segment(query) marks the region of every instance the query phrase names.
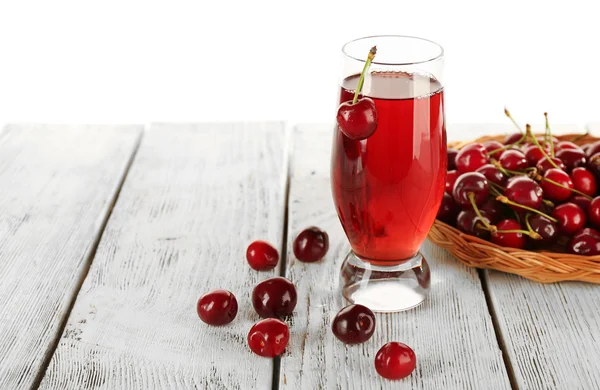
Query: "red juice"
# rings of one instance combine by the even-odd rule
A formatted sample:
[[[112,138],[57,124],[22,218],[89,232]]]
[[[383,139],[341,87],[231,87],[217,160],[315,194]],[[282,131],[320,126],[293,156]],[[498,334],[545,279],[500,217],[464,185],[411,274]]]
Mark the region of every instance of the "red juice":
[[[378,116],[378,128],[369,138],[358,141],[350,140],[335,126],[331,181],[334,201],[340,220],[354,252],[363,260],[383,264],[399,263],[414,256],[425,239],[435,219],[444,190],[447,162],[443,91],[441,84],[429,76],[397,72],[373,72],[363,87],[363,95],[371,98],[375,103]],[[340,102],[352,100],[359,76],[355,75],[345,79],[341,88]]]

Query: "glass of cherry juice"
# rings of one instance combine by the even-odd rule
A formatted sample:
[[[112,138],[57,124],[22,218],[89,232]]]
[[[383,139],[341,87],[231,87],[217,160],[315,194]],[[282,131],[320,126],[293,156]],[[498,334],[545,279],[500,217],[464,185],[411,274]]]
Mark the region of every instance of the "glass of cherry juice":
[[[352,303],[360,303],[377,312],[392,312],[406,310],[417,306],[425,300],[430,286],[430,271],[427,263],[419,251],[434,221],[443,196],[447,163],[442,71],[443,67],[443,48],[430,40],[406,36],[374,36],[354,40],[343,46],[339,103],[352,101],[370,48],[376,46],[377,53],[365,75],[360,97],[368,97],[374,102],[377,119],[376,131],[362,139],[347,136],[336,124],[332,149],[331,182],[334,202],[342,225],[352,249],[343,262],[341,273],[341,286],[344,297]]]

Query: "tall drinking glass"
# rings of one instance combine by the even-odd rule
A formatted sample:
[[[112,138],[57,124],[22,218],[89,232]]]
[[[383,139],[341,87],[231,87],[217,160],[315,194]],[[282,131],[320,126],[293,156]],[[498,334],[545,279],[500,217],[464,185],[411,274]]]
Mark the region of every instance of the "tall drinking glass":
[[[349,302],[362,304],[375,311],[388,312],[406,310],[421,304],[428,294],[430,283],[429,266],[419,251],[434,221],[443,196],[447,163],[442,71],[443,67],[443,48],[430,40],[406,36],[374,36],[357,39],[342,47],[342,72],[340,80],[340,103],[352,100],[370,48],[377,45],[377,54],[366,75],[361,95],[371,98],[375,104],[378,119],[376,131],[364,140],[351,140],[336,126],[334,133],[331,172],[331,182],[334,201],[339,218],[352,247],[342,266],[341,285],[343,295]]]

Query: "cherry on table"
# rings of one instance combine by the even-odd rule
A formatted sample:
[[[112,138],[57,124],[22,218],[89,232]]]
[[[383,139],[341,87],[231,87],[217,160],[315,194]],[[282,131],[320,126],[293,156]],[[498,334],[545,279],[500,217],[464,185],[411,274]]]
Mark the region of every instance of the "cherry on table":
[[[485,227],[484,223],[482,221],[473,209],[467,209],[460,212],[457,217],[456,225],[458,229],[468,234],[473,235],[480,238],[485,239],[489,237],[490,233]],[[484,211],[480,211],[484,219],[491,225],[491,220]]]
[[[454,184],[458,176],[458,172],[454,170],[451,170],[447,172],[445,184],[445,192],[450,193],[451,195],[454,185]]]
[[[568,199],[572,196],[573,182],[567,173],[561,170],[553,168],[548,170],[544,174],[540,184],[546,198],[556,202],[560,202]]]
[[[566,235],[572,235],[584,227],[586,220],[586,213],[578,206],[576,204],[567,202],[559,205],[552,211],[552,217],[558,220],[557,225],[560,232]]]
[[[538,161],[538,162],[536,166],[538,170],[541,174],[545,173],[546,170],[551,169],[556,167],[550,162],[550,160],[559,168],[557,169],[566,170],[566,167],[562,160],[559,159],[555,157],[550,157],[550,159],[549,159],[545,157]]]
[[[356,344],[363,343],[370,339],[375,330],[375,317],[372,311],[368,308],[362,305],[356,304],[352,304],[339,311],[332,322],[332,332],[340,341],[346,344]]]
[[[537,241],[542,241],[546,243],[554,242],[553,241],[558,238],[558,228],[556,224],[552,221],[546,217],[538,214],[533,214],[528,217],[528,221],[533,231],[541,236],[541,240],[534,240]]]
[[[521,170],[528,167],[528,163],[526,158],[524,154],[520,151],[516,150],[506,150],[498,160],[502,167],[508,170],[516,171]]]
[[[337,122],[340,129],[347,137],[353,140],[359,140],[366,139],[374,133],[377,127],[378,118],[375,104],[373,100],[367,97],[359,98],[356,103],[349,101],[343,103],[338,107],[337,116]]]
[[[462,206],[471,206],[471,201],[468,194],[473,194],[475,203],[480,204],[489,196],[489,183],[483,174],[476,172],[468,172],[459,176],[455,182],[452,194],[456,203]]]
[[[258,271],[265,270],[269,270],[274,268],[277,266],[279,259],[279,255],[277,250],[272,245],[264,241],[258,240],[251,243],[248,247],[246,253],[246,259],[251,268]]]
[[[588,208],[587,209],[587,215],[589,219],[590,222],[594,225],[600,227],[600,196],[598,196],[593,199],[590,203]]]
[[[517,176],[519,177],[514,177],[509,180],[505,192],[505,196],[510,200],[520,205],[529,207],[534,209],[538,209],[542,203],[543,198],[543,190],[536,182],[525,176]],[[517,211],[525,211],[524,209],[518,206],[509,205],[510,207]]]
[[[447,148],[447,158],[448,162],[447,169],[448,171],[455,170],[456,170],[456,165],[455,160],[457,153],[458,155],[458,150],[453,148]]]
[[[574,188],[579,191],[589,196],[594,196],[597,191],[597,183],[596,178],[590,171],[585,168],[581,167],[577,167],[572,170],[571,175],[572,180]]]
[[[310,227],[303,230],[295,239],[293,243],[293,251],[296,258],[301,261],[306,262],[315,262],[321,260],[327,252],[329,247],[329,239],[327,233],[316,227]]]
[[[257,355],[271,358],[279,355],[284,352],[289,340],[289,329],[287,324],[278,319],[271,318],[267,319],[264,319],[253,325],[248,334],[248,344],[251,350]]]
[[[506,184],[508,177],[503,173],[495,166],[491,164],[486,164],[477,169],[476,172],[483,174],[489,182],[491,182],[503,186]]]
[[[488,140],[490,141],[486,141],[482,144],[486,150],[486,154],[487,152],[493,158],[498,159],[503,154],[506,149],[502,149],[505,147],[504,146],[501,142],[494,140]],[[493,152],[496,151],[496,152],[491,154],[489,153]]]
[[[472,172],[478,168],[488,163],[489,159],[486,155],[486,149],[480,144],[476,143],[474,144],[470,144],[462,148],[456,156],[455,162],[456,164],[456,168],[459,173]]]
[[[218,289],[205,294],[198,299],[197,306],[197,311],[198,315],[202,321],[210,325],[215,325],[215,326],[228,324],[236,317],[238,309],[237,301],[235,297],[231,292],[222,289]]]
[[[410,375],[414,370],[416,366],[416,356],[413,350],[405,344],[397,342],[388,342],[380,348],[375,357],[375,368],[379,375],[387,379],[394,380],[402,379]]]
[[[295,287],[292,282],[285,278],[281,277],[274,277],[260,282],[254,289],[252,293],[252,304],[257,313],[263,318],[276,317],[291,315],[297,303],[297,295]]]
[[[563,162],[565,166],[567,171],[570,172],[575,168],[587,165],[586,164],[586,156],[584,152],[580,149],[563,149],[556,152],[555,156]]]
[[[508,247],[520,249],[524,247],[526,243],[526,239],[523,233],[519,232],[504,232],[510,230],[522,230],[521,225],[516,220],[510,219],[504,219],[497,224],[497,233],[491,236],[492,242],[496,244],[504,247]]]
[[[460,210],[459,206],[456,203],[451,195],[445,192],[443,196],[441,204],[437,214],[436,218],[446,223],[453,224]]]
[[[569,199],[568,201],[577,205],[585,211],[587,211],[589,206],[590,206],[591,201],[592,200],[587,197],[580,195],[576,194],[573,194]]]
[[[586,256],[592,256],[600,254],[600,234],[597,230],[590,228],[583,229],[572,237],[567,246],[568,251],[573,254],[581,255]]]

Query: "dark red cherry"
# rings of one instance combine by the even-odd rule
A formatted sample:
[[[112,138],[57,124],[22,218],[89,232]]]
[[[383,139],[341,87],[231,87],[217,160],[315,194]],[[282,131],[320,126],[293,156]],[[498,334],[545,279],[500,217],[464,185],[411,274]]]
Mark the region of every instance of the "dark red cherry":
[[[254,289],[252,293],[252,303],[254,308],[259,315],[264,318],[275,317],[279,317],[291,315],[297,303],[297,295],[295,287],[292,282],[285,278],[281,277],[274,277],[260,282]]]
[[[595,175],[596,178],[600,180],[600,153],[597,153],[589,157],[588,161],[586,165],[588,169],[591,173]]]
[[[574,235],[569,242],[567,246],[568,251],[573,254],[581,255],[586,256],[592,256],[600,254],[600,233],[594,229],[590,228],[586,228]]]
[[[534,214],[529,216],[528,220],[531,227],[533,231],[539,234],[542,238],[540,241],[547,243],[554,241],[558,236],[558,229],[555,223],[546,217],[538,214]]]
[[[555,146],[557,150],[564,149],[581,149],[579,146],[569,141],[559,141]]]
[[[261,320],[252,326],[248,334],[248,344],[251,350],[257,355],[271,358],[279,355],[283,353],[289,341],[289,329],[287,324],[278,319],[270,318]]]
[[[561,160],[565,164],[567,172],[571,172],[575,168],[579,167],[586,166],[586,156],[584,152],[580,149],[563,149],[556,152],[555,156]]]
[[[589,147],[590,149],[591,144],[587,143],[588,144],[581,145],[580,148],[585,152],[587,157],[591,157],[590,156],[588,153]]]
[[[519,141],[520,141],[523,136],[523,134],[519,133],[513,133],[508,135],[507,135],[504,140],[504,145],[514,144],[515,143]]]
[[[359,140],[366,139],[374,133],[377,127],[378,119],[376,107],[374,101],[366,97],[362,97],[354,104],[350,101],[344,102],[339,106],[337,114],[337,122],[340,129],[347,137],[353,140]]]
[[[567,200],[572,195],[573,183],[571,179],[567,173],[558,169],[549,169],[544,173],[543,178],[540,182],[540,185],[546,198],[556,202],[561,202]],[[559,184],[559,185],[552,183],[554,182]]]
[[[200,297],[197,303],[197,313],[202,321],[210,325],[224,325],[230,323],[236,317],[238,309],[237,301],[234,295],[230,291],[219,289],[207,293]]]
[[[580,207],[572,203],[565,203],[557,206],[552,213],[552,217],[558,220],[557,225],[560,232],[566,235],[572,235],[584,227],[586,220],[586,214]]]
[[[587,197],[581,195],[573,194],[569,200],[567,201],[577,205],[585,211],[589,209],[588,208],[591,202],[591,200]]]
[[[597,191],[597,182],[595,177],[588,169],[581,167],[572,169],[571,176],[573,183],[574,188],[579,191],[589,196],[594,196]]]
[[[545,173],[546,170],[550,169],[555,168],[550,162],[547,158],[543,157],[540,161],[539,160],[536,166],[538,170],[541,174]],[[551,158],[550,158],[556,165],[559,169],[566,170],[566,167],[564,163],[559,159],[555,157]]]
[[[279,255],[276,249],[270,244],[264,241],[258,240],[251,243],[248,247],[246,253],[246,258],[251,268],[258,271],[272,269],[276,267],[279,259]]]
[[[457,153],[458,155],[458,150],[453,148],[448,148],[447,150],[447,154],[448,164],[447,169],[448,171],[455,170],[456,170],[456,165],[455,160]]]
[[[452,194],[456,203],[462,206],[470,206],[471,202],[469,196],[470,192],[474,194],[474,199],[476,204],[480,204],[489,196],[489,184],[486,178],[481,173],[473,172],[469,172],[459,176],[454,185]]]
[[[372,311],[363,305],[353,304],[346,307],[339,311],[333,320],[332,325],[333,334],[342,342],[346,344],[356,344],[363,343],[370,339],[375,330],[375,317]]]
[[[445,192],[450,193],[451,195],[454,185],[454,184],[458,176],[458,175],[457,171],[453,170],[447,172],[445,186]]]
[[[544,154],[540,148],[535,145],[530,145],[525,148],[524,153],[526,159],[529,167],[535,167],[540,160],[545,157]]]
[[[381,347],[377,353],[375,359],[375,367],[378,374],[386,379],[395,380],[403,379],[411,374],[414,370],[416,366],[416,356],[413,350],[408,346],[402,343],[396,342],[389,342]]]
[[[545,136],[537,136],[536,138],[539,144],[543,146],[546,144],[545,147],[548,147],[550,144],[550,142],[547,142],[545,138]],[[556,145],[560,142],[559,139],[554,136],[552,136],[552,142],[555,146],[555,150],[556,149]]]
[[[504,168],[508,170],[517,171],[528,167],[527,160],[522,152],[515,150],[507,150],[501,156],[498,161]]]
[[[309,227],[301,232],[296,238],[293,243],[293,249],[295,257],[299,260],[305,262],[315,262],[321,260],[327,252],[329,247],[329,239],[327,233],[316,227]]]
[[[504,153],[505,149],[503,149],[504,145],[498,141],[494,140],[490,140],[483,143],[484,148],[486,149],[486,153],[491,155],[490,156],[490,157],[495,159],[499,159],[503,153]],[[495,153],[490,153],[493,152]]]
[[[517,248],[519,249],[524,247],[526,243],[526,239],[523,233],[518,232],[510,232],[510,230],[522,230],[521,225],[516,220],[510,219],[504,219],[497,224],[497,228],[498,230],[496,234],[491,236],[491,241],[497,245],[505,247]]]
[[[478,206],[480,211],[484,212],[489,219],[490,223],[495,223],[502,219],[505,211],[504,205],[492,198],[488,197],[482,204]]]
[[[455,160],[456,164],[456,168],[459,173],[472,172],[478,168],[488,163],[489,159],[486,155],[486,149],[480,144],[469,144],[461,149],[457,155]]]
[[[454,223],[457,215],[460,210],[459,206],[456,203],[451,195],[445,192],[443,196],[441,204],[437,214],[437,219],[450,224]]]
[[[587,156],[592,156],[598,153],[600,153],[600,141],[595,141],[588,146],[587,151]]]
[[[511,201],[534,209],[538,209],[542,203],[543,190],[541,188],[536,182],[525,176],[520,176],[518,177],[514,177],[509,180],[506,187],[505,196]],[[518,211],[525,211],[520,206],[509,206]]]
[[[587,215],[591,224],[600,227],[600,196],[595,198],[591,201],[589,206],[587,210]]]
[[[476,172],[483,174],[489,182],[491,182],[503,186],[505,185],[508,178],[495,166],[491,164],[486,164],[476,170]]]
[[[456,225],[458,229],[468,234],[484,239],[489,238],[490,232],[486,229],[484,224],[473,209],[467,209],[460,212],[457,217],[457,221]],[[491,224],[491,222],[489,218],[485,212],[481,212],[482,216],[487,222]]]

